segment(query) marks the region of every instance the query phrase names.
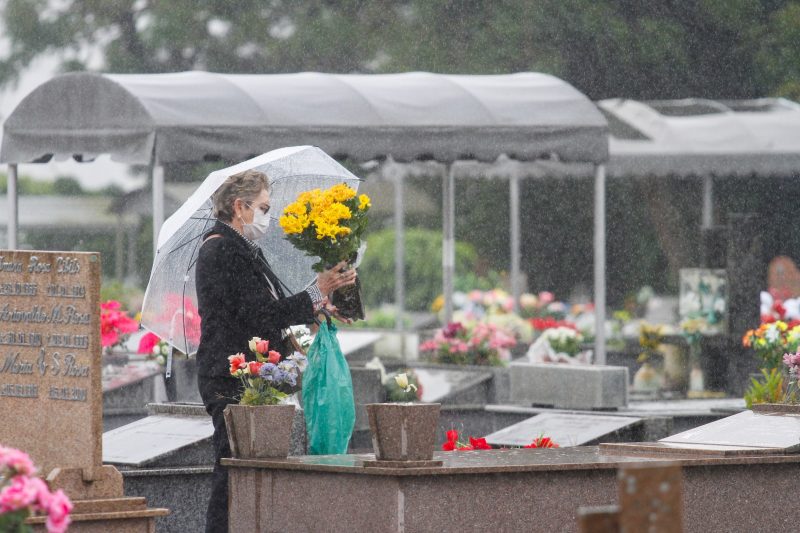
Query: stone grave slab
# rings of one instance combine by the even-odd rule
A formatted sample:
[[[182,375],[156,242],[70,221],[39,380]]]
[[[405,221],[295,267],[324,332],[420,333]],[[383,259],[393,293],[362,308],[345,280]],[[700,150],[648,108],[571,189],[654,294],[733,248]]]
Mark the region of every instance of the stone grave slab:
[[[561,447],[567,447],[583,445],[597,440],[622,429],[641,422],[643,419],[635,417],[604,415],[557,413],[542,413],[518,423],[504,428],[485,437],[488,444],[499,446],[523,446],[529,444],[536,438],[543,435],[549,437]]]
[[[509,364],[510,384],[510,402],[529,406],[534,405],[549,406],[562,409],[617,409],[626,406],[628,401],[628,369],[624,367],[601,365],[576,365],[552,363],[532,363],[525,361],[513,361]]]
[[[210,417],[157,415],[147,417],[103,434],[103,460],[107,463],[140,467],[154,462],[163,457],[189,447],[212,436],[214,428]]]
[[[463,370],[455,370],[432,368],[417,367],[413,369],[417,377],[422,389],[421,401],[430,403],[445,402],[447,398],[463,397],[471,388],[477,387],[490,380],[493,375],[489,372],[479,372]],[[481,398],[477,397],[470,403],[480,403]]]
[[[738,448],[772,450],[777,452],[788,453],[800,451],[800,416],[756,413],[752,411],[745,411],[660,440],[659,443],[686,449],[715,449]]]

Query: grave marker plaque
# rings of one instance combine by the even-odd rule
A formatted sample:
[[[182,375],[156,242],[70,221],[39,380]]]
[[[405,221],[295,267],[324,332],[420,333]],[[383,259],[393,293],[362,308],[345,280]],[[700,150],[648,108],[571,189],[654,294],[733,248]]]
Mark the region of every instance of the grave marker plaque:
[[[543,435],[549,437],[561,447],[579,446],[598,439],[632,425],[641,422],[642,418],[620,416],[602,415],[590,415],[559,413],[543,413],[502,429],[485,437],[488,444],[500,446],[524,446],[531,443],[536,438]]]
[[[0,444],[25,450],[45,475],[54,468],[82,468],[86,479],[93,479],[94,468],[101,466],[102,410],[100,323],[99,293],[101,269],[100,254],[88,252],[0,251]]]

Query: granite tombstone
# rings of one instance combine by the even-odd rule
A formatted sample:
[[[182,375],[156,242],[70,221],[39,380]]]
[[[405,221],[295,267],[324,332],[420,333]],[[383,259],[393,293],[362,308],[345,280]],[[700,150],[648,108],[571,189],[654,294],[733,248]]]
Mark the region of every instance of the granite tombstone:
[[[75,503],[72,531],[110,530],[135,533],[153,530],[155,517],[169,513],[166,509],[147,509],[142,498],[123,498],[122,476],[115,468],[102,465],[102,412],[100,303],[99,298],[101,267],[100,254],[91,252],[0,251],[0,443],[28,452],[53,489],[62,488]],[[37,531],[43,528],[43,517],[34,517],[29,521]]]

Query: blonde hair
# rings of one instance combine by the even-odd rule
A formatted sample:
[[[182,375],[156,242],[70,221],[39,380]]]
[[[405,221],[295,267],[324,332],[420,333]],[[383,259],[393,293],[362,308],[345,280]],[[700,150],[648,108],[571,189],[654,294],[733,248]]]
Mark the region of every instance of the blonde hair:
[[[229,176],[212,196],[213,208],[213,213],[216,218],[225,222],[231,222],[234,214],[233,204],[237,198],[246,201],[252,201],[260,194],[262,190],[270,190],[269,180],[266,174],[262,172],[254,170],[248,170]]]

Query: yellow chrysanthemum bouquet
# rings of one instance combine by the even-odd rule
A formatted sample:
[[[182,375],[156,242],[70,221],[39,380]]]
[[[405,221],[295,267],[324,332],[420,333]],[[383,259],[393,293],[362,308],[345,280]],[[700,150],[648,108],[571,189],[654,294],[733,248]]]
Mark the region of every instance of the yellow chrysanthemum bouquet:
[[[367,213],[370,207],[370,199],[366,194],[357,195],[356,191],[342,183],[325,190],[315,189],[301,193],[295,201],[285,207],[279,221],[288,241],[308,255],[321,258],[312,267],[315,271],[320,272],[342,261],[354,262],[362,242],[362,235],[367,225]],[[360,285],[354,287],[341,289],[334,294],[333,302],[339,309],[340,314],[346,318],[363,319],[364,315],[360,297]]]

